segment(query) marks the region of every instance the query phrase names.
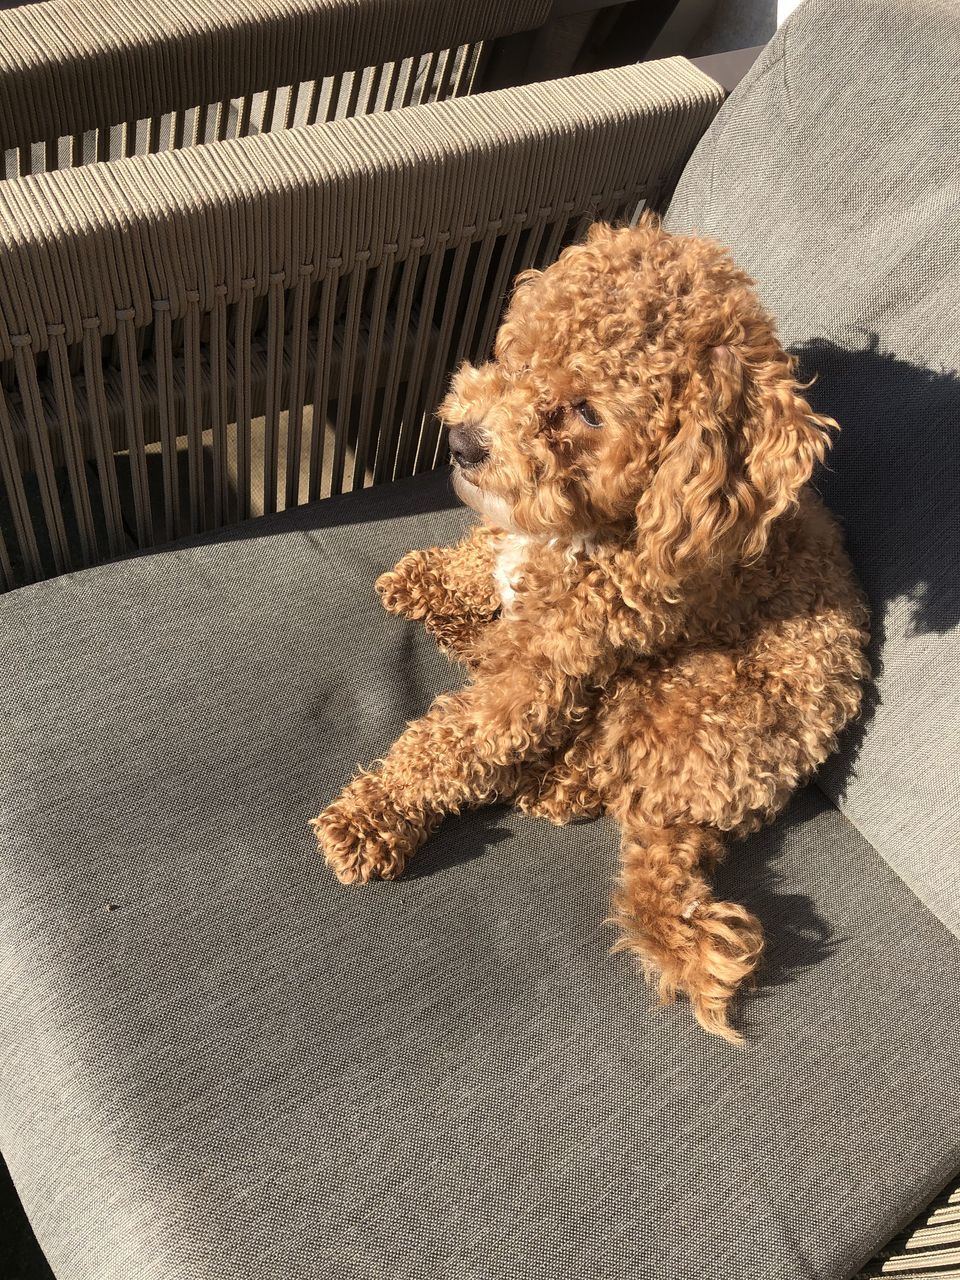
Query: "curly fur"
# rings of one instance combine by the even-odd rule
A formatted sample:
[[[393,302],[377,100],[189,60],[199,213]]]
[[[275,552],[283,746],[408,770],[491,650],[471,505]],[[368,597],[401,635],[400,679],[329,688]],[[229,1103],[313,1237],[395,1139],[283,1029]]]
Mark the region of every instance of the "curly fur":
[[[622,949],[634,952],[665,1000],[684,992],[703,1027],[732,1039],[730,1000],[757,967],[763,944],[762,927],[744,907],[714,899],[708,879],[728,836],[741,837],[770,820],[835,747],[838,733],[859,710],[868,617],[834,522],[807,483],[836,423],[812,412],[750,282],[721,247],[705,239],[673,236],[647,218],[631,230],[599,225],[547,270],[520,275],[489,364],[459,368],[440,413],[447,426],[470,423],[490,451],[485,461],[455,474],[456,489],[484,520],[459,545],[412,552],[376,583],[386,609],[424,622],[446,652],[466,664],[472,679],[460,692],[441,696],[373,769],[361,772],[313,823],[321,846],[341,881],[396,876],[443,815],[504,799],[557,823],[608,811],[622,826],[622,870],[612,906]]]

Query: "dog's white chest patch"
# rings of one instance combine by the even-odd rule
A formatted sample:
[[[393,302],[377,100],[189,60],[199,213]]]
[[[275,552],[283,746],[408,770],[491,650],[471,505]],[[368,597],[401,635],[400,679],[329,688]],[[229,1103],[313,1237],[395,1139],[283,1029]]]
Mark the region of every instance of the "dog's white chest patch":
[[[543,539],[520,533],[506,533],[495,560],[494,577],[500,595],[502,615],[509,616],[513,612],[517,592],[522,584],[524,565],[531,555],[545,548],[562,549],[567,567],[571,569],[576,565],[580,556],[592,554],[595,548],[592,538],[585,536],[574,537],[568,543],[556,538]]]
[[[507,533],[498,551],[494,569],[494,577],[499,593],[503,614],[509,614],[512,610],[516,596],[516,592],[522,580],[522,567],[530,547],[530,539],[526,534]]]

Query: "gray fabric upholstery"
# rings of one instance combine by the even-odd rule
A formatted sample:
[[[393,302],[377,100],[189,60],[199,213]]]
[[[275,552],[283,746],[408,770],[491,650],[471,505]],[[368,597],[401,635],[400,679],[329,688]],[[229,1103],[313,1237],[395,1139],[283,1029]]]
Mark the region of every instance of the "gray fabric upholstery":
[[[820,487],[846,524],[851,549],[875,610],[876,702],[840,760],[824,773],[824,785],[855,824],[950,928],[960,932],[960,648],[960,145],[960,10],[954,0],[806,0],[784,26],[717,117],[685,171],[669,212],[668,226],[709,234],[727,244],[756,281],[805,377],[818,376],[809,394],[814,406],[837,417],[843,430]]]
[[[306,823],[359,761],[376,755],[438,689],[457,680],[418,627],[386,616],[372,597],[374,575],[408,547],[453,538],[464,523],[442,475],[328,503],[131,561],[41,583],[0,600],[0,802],[3,806],[1,924],[7,958],[0,984],[1,1146],[57,1280],[567,1280],[787,1280],[846,1277],[942,1186],[960,1156],[960,947],[817,789],[807,790],[777,827],[733,851],[722,890],[751,904],[769,929],[770,951],[762,987],[746,1008],[746,1050],[700,1033],[683,1006],[654,1011],[628,957],[609,957],[604,915],[616,858],[616,833],[603,822],[559,829],[497,809],[445,823],[403,882],[342,888],[319,862]]]

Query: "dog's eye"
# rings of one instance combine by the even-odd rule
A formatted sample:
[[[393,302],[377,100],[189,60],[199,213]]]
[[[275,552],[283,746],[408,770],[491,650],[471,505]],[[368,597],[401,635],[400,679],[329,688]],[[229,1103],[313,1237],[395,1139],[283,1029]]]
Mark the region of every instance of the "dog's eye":
[[[586,401],[580,401],[573,405],[573,409],[575,413],[586,426],[592,429],[599,429],[603,425],[599,415],[592,405]]]

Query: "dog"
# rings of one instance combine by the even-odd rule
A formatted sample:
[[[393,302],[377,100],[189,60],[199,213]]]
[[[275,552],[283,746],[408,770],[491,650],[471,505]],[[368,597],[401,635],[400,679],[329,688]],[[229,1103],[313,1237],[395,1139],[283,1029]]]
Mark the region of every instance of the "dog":
[[[504,800],[559,824],[608,812],[622,830],[621,869],[611,910],[621,938],[614,948],[633,952],[665,1002],[683,992],[703,1028],[737,1042],[730,1001],[756,970],[764,944],[761,924],[744,906],[714,898],[709,877],[729,838],[744,837],[772,819],[835,748],[839,732],[859,712],[869,617],[835,522],[809,484],[837,424],[812,410],[752,284],[723,247],[705,238],[670,234],[651,216],[629,229],[599,224],[548,268],[519,275],[488,364],[460,367],[439,413],[448,433],[456,492],[482,519],[457,546],[411,551],[375,584],[387,611],[421,621],[472,677],[462,691],[441,695],[372,769],[361,771],[312,823],[328,863],[344,883],[395,876],[444,815]]]

